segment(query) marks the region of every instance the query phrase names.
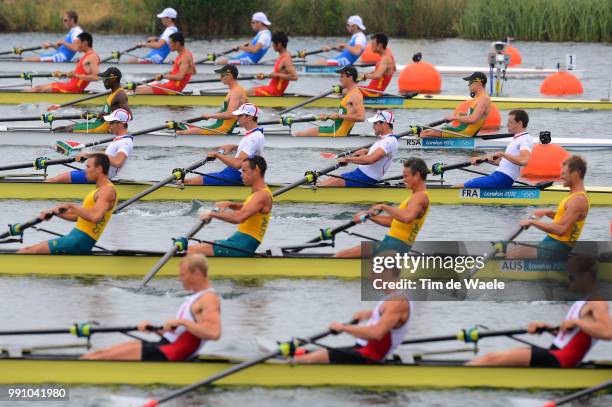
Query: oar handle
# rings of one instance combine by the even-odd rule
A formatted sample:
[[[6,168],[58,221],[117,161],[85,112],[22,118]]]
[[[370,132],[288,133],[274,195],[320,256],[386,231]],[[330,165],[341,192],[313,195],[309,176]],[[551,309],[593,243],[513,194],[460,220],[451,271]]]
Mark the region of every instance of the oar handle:
[[[110,56],[100,61],[102,63],[108,62],[109,61],[115,59],[119,62],[120,56],[124,54],[140,48],[140,47],[141,46],[137,45],[130,48],[126,49],[122,51],[112,51]]]
[[[444,341],[451,341],[455,340],[467,343],[476,343],[481,339],[490,337],[509,336],[525,334],[530,333],[525,329],[517,329],[494,331],[480,331],[478,327],[473,327],[460,330],[454,335],[437,336],[422,338],[403,340],[402,345]],[[550,329],[543,327],[538,327],[535,333],[541,333],[550,331]]]
[[[6,233],[0,234],[0,239],[4,239],[11,236],[19,236],[23,234],[23,231],[44,221],[52,218],[55,214],[50,212],[46,214],[44,218],[37,217],[23,223],[9,225],[9,229]],[[62,208],[58,210],[58,214],[62,214],[66,212],[66,208]]]
[[[488,160],[482,159],[477,159],[474,164],[470,161],[454,164],[449,165],[445,165],[442,163],[434,163],[431,168],[431,173],[435,175],[440,175],[447,171],[458,169],[465,168],[469,166],[486,162]]]
[[[316,243],[322,241],[329,240],[333,240],[337,234],[346,230],[360,223],[364,223],[373,216],[379,215],[382,212],[377,210],[374,214],[368,213],[370,212],[361,215],[358,222],[352,220],[346,223],[335,228],[328,228],[320,229],[320,234],[318,237],[314,238],[306,243]]]

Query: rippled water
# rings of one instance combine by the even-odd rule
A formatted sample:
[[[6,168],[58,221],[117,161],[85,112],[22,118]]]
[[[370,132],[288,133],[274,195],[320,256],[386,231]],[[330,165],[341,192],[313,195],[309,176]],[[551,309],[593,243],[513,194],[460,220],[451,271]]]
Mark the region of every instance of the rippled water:
[[[135,280],[0,277],[0,329],[65,326],[78,321],[95,320],[107,325],[131,324],[144,318],[160,322],[173,316],[184,295],[178,282],[171,279],[156,279],[149,289],[140,291]],[[333,320],[345,320],[357,309],[373,305],[361,301],[358,282],[330,280],[214,281],[223,298],[223,337],[219,342],[207,344],[206,351],[248,357],[256,355],[256,338],[282,339],[319,330]],[[459,400],[476,405],[508,405],[510,397],[522,396],[533,397],[533,393],[496,391],[418,391],[372,392],[348,389],[298,389],[281,390],[247,389],[219,389],[190,396],[175,404],[232,406],[242,404],[274,406],[424,405],[435,406],[455,404]],[[534,319],[557,323],[565,315],[566,303],[456,303],[432,302],[417,304],[409,336],[414,337],[448,334],[479,322],[494,330],[517,327]],[[196,221],[196,213],[210,207],[209,203],[148,202],[136,204],[113,219],[100,242],[103,247],[163,250],[169,246],[171,237],[185,233]],[[507,207],[437,206],[432,209],[419,238],[425,240],[473,239],[492,240],[502,236],[533,208]],[[525,66],[544,65],[550,67],[567,53],[577,53],[579,68],[584,68],[585,98],[607,97],[612,69],[611,46],[599,44],[569,44],[515,43],[522,53]],[[361,207],[356,205],[280,204],[275,206],[264,246],[301,243],[315,236],[321,227],[334,226],[346,221]],[[426,60],[440,65],[485,65],[488,42],[456,40],[393,40],[391,45],[398,62],[406,63],[413,52],[422,51]],[[590,112],[530,110],[532,131],[549,130],[555,135],[612,138],[612,115],[608,112]],[[142,180],[155,180],[166,176],[172,168],[195,161],[204,152],[188,148],[145,148],[137,146],[121,177]],[[268,181],[288,182],[299,178],[305,170],[321,168],[329,164],[319,153],[322,149],[269,149],[265,151],[269,164]],[[83,405],[92,397],[114,394],[145,397],[166,394],[168,388],[140,389],[128,387],[106,388],[76,386],[71,389],[72,405]],[[172,109],[139,107],[134,109],[136,119],[130,127],[141,130],[163,120],[190,117],[198,112],[217,110],[213,108]],[[0,225],[28,219],[56,202],[0,200]],[[591,209],[583,234],[586,240],[605,240],[610,238],[610,206]],[[589,164],[587,185],[610,185],[609,152],[588,151],[583,153]],[[46,147],[0,146],[0,164],[28,161],[37,156],[51,154]],[[411,124],[425,123],[438,119],[448,112],[432,110],[397,111],[397,129],[401,131]],[[136,37],[96,36],[96,47],[101,55],[130,46]],[[541,79],[510,80],[505,89],[513,96],[537,96]],[[0,336],[0,347],[7,345],[62,344],[73,341],[69,338],[49,337],[8,338]],[[315,93],[325,89],[334,82],[333,78],[304,77],[289,89]],[[439,162],[452,163],[466,160],[465,152],[418,152],[428,163]],[[229,235],[235,227],[214,221],[198,237],[216,239]],[[4,44],[39,42],[49,37],[35,34],[0,34]],[[39,114],[40,106],[0,106],[0,116]],[[227,41],[188,43],[196,54],[227,48]],[[466,92],[465,81],[444,77],[444,93],[460,94]],[[320,39],[298,38],[289,43],[291,49],[310,49],[320,46]],[[590,358],[611,359],[612,344],[600,342],[592,351]],[[517,344],[508,339],[482,341],[482,351],[506,348]],[[94,338],[95,347],[106,346],[124,340],[120,335],[99,335]],[[384,235],[384,228],[368,224],[355,227],[354,231],[376,237]],[[61,233],[67,232],[71,225],[54,219],[47,227]],[[337,249],[358,243],[358,238],[343,236],[337,240]],[[48,239],[44,233],[26,233],[26,244]],[[470,175],[452,171],[445,177],[451,182],[460,182]],[[389,174],[400,173],[399,161],[410,154],[403,148]],[[343,336],[329,340],[331,344],[349,344],[352,339]],[[529,229],[524,237],[538,241],[542,233]],[[597,398],[593,405],[611,405],[612,397]],[[550,343],[550,337],[528,338],[541,345]],[[535,394],[544,400],[561,393],[542,392]],[[356,127],[359,132],[369,132],[368,126],[361,124]],[[276,111],[264,110],[264,117],[274,117]],[[303,109],[297,113],[316,113],[314,109]],[[438,348],[419,344],[419,349]],[[212,164],[211,169],[220,169],[220,164]],[[51,168],[52,175],[61,169]]]

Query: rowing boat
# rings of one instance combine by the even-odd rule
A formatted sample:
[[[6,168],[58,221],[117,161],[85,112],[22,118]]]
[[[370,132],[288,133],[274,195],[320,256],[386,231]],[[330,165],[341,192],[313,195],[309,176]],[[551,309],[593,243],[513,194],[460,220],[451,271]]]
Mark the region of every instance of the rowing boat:
[[[531,187],[520,187],[501,189],[456,188],[448,186],[431,185],[427,188],[431,204],[460,204],[528,206],[557,205],[568,193],[567,189],[560,186],[552,186],[543,190]],[[410,194],[404,186],[395,186],[376,187],[376,193],[372,193],[372,188],[319,187],[315,189],[308,187],[300,187],[291,190],[274,199],[278,202],[326,203],[347,204],[370,204],[380,202],[399,203]],[[90,184],[71,184],[43,183],[39,180],[3,179],[0,183],[0,199],[81,199],[93,188]],[[146,196],[142,200],[162,201],[169,200],[189,201],[193,200],[208,201],[231,200],[244,200],[250,193],[249,187],[231,186],[165,186]],[[126,200],[150,187],[151,183],[142,183],[131,181],[116,181],[119,200]],[[587,187],[591,205],[600,206],[612,206],[612,187]],[[273,191],[283,186],[270,184]]]
[[[591,100],[566,98],[525,98],[491,97],[498,109],[508,110],[513,109],[569,109],[608,110],[612,109],[612,101],[608,99]],[[452,95],[436,95],[422,94],[409,98],[386,96],[375,98],[363,98],[366,108],[378,109],[382,108],[397,109],[453,109],[466,100],[466,96]],[[221,106],[226,93],[211,93],[203,91],[194,91],[194,94],[176,95],[129,95],[129,103],[133,106]],[[0,104],[43,103],[59,104],[71,102],[84,96],[84,94],[62,93],[33,93],[14,91],[0,91]],[[249,97],[251,102],[262,108],[286,108],[306,101],[313,96],[288,94],[281,97]],[[320,108],[337,108],[339,104],[339,98],[335,96],[328,96],[309,103],[307,107]],[[105,98],[94,98],[81,104],[102,104]]]
[[[64,141],[68,140],[86,144],[103,136],[98,134],[52,132],[49,128],[39,127],[20,127],[0,126],[0,145],[35,146],[48,146],[59,140]],[[294,137],[290,132],[268,129],[266,133],[266,147],[275,148],[334,148],[341,149],[361,146],[369,141],[376,141],[375,136],[364,134],[356,134],[345,137],[323,137],[319,136],[311,137]],[[212,148],[227,143],[236,144],[240,143],[240,135],[178,135],[173,132],[155,132],[139,136],[135,140],[137,147],[178,147]],[[404,137],[408,149],[414,150],[425,149],[452,149],[485,150],[504,149],[512,139],[509,137],[503,138],[485,139],[480,137],[468,138],[432,138]],[[570,150],[612,149],[612,138],[588,138],[554,137],[552,142]]]
[[[414,364],[360,365],[294,365],[270,362],[259,364],[218,381],[218,386],[299,387],[329,386],[380,388],[465,388],[550,389],[580,389],[594,386],[612,378],[612,364],[606,362],[588,363],[576,368],[473,367],[462,366],[460,361],[439,361]],[[6,385],[24,383],[35,385],[49,383],[67,385],[159,385],[184,386],[231,368],[242,360],[214,357],[200,357],[198,361],[188,362],[95,361],[76,360],[65,356],[27,356],[22,358],[0,358],[0,384]]]
[[[6,250],[0,252],[0,275],[74,276],[86,277],[143,278],[164,253],[158,252],[145,252],[125,250],[110,252],[96,252],[91,255],[25,255]],[[324,278],[359,279],[361,275],[361,259],[334,258],[324,254],[299,255],[248,257],[209,257],[210,273],[213,278],[241,279],[246,278]],[[567,280],[564,264],[529,260],[495,260],[487,263],[481,270],[474,274],[474,278],[522,281],[541,280],[563,282]],[[176,256],[163,266],[157,276],[174,277],[178,275],[180,256]],[[612,281],[612,263],[602,262],[600,266],[599,278],[604,281]],[[447,274],[436,274],[436,270],[427,270],[425,275],[417,270],[415,274],[409,275],[405,278],[440,277],[447,277]]]
[[[0,71],[10,73],[30,72],[35,73],[51,73],[58,70],[63,72],[73,70],[76,63],[26,62],[18,59],[10,58],[0,58]],[[152,75],[170,71],[173,62],[158,64],[135,64],[109,62],[100,64],[100,73],[112,66],[117,67],[125,74],[137,75],[141,74]],[[506,77],[514,78],[521,77],[540,78],[558,72],[557,68],[523,67],[509,67],[506,72]],[[294,61],[294,65],[299,75],[303,74],[312,75],[336,75],[337,66],[321,66],[305,63],[301,61]],[[439,66],[435,67],[441,75],[450,76],[462,76],[470,74],[476,71],[489,72],[489,67],[465,66]],[[274,61],[268,61],[258,64],[237,66],[241,75],[248,75],[271,72],[274,67]],[[214,70],[221,66],[209,63],[197,64],[197,70],[199,74],[215,75]],[[357,70],[366,72],[373,69],[372,65],[356,64]],[[407,66],[403,64],[397,64],[396,76]],[[571,72],[580,77],[584,74],[584,70],[574,70]]]

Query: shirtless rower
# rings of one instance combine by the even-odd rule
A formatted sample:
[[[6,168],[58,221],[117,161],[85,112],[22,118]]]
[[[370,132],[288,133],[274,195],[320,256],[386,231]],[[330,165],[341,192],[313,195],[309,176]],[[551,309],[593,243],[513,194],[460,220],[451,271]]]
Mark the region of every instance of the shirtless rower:
[[[364,97],[381,97],[391,81],[396,71],[396,65],[392,53],[387,49],[388,41],[388,37],[383,33],[372,34],[370,43],[372,51],[381,57],[377,62],[374,71],[364,75],[360,78],[360,81],[370,79],[370,84],[359,87]]]
[[[208,261],[203,255],[193,254],[185,257],[181,260],[179,267],[179,278],[184,289],[191,293],[179,308],[175,319],[171,319],[165,322],[162,330],[158,332],[163,335],[161,340],[157,342],[148,342],[140,340],[132,341],[89,353],[81,357],[81,359],[103,360],[181,361],[185,361],[195,357],[208,341],[218,340],[221,336],[220,298],[212,286],[208,274]],[[148,321],[143,321],[138,324],[139,331],[147,332],[151,329],[152,323]]]
[[[237,122],[237,117],[232,113],[242,105],[248,102],[246,90],[240,85],[237,79],[239,74],[236,66],[228,64],[214,71],[220,75],[220,81],[229,88],[228,92],[224,98],[223,104],[218,112],[214,113],[205,113],[201,116],[204,120],[213,119],[216,121],[212,124],[199,127],[186,125],[186,129],[177,131],[177,134],[193,134],[216,135],[231,133],[235,129]]]
[[[356,122],[363,122],[365,119],[365,109],[363,101],[363,97],[357,85],[358,72],[353,66],[347,66],[336,71],[340,76],[340,83],[343,89],[343,97],[340,101],[340,106],[337,113],[329,115],[324,114],[319,116],[322,120],[330,119],[335,122],[331,125],[327,126],[313,127],[303,131],[299,131],[294,134],[296,136],[312,136],[341,137],[349,135]]]
[[[75,70],[64,73],[58,72],[53,73],[59,77],[66,76],[70,80],[66,82],[54,82],[36,86],[24,90],[24,92],[35,92],[39,93],[44,92],[67,93],[83,93],[90,82],[98,80],[100,58],[93,48],[93,39],[92,35],[86,32],[81,32],[75,41],[78,51],[84,54],[76,64]]]
[[[135,91],[136,94],[176,95],[180,94],[191,79],[192,75],[196,73],[196,70],[192,53],[185,47],[185,41],[182,33],[176,32],[169,36],[171,51],[175,51],[179,54],[174,61],[170,72],[165,74],[157,74],[156,81],[149,84],[138,86]],[[160,81],[165,80],[165,82]]]
[[[468,137],[472,137],[476,136],[484,124],[490,112],[492,103],[491,98],[487,95],[486,90],[487,76],[481,72],[475,72],[471,75],[462,79],[468,82],[468,86],[470,95],[473,99],[466,114],[451,115],[446,117],[446,120],[452,124],[444,126],[439,130],[433,129],[424,129],[419,136],[424,137],[459,137],[457,136],[440,130],[445,130],[462,134]]]
[[[271,79],[268,85],[252,88],[247,91],[248,96],[283,96],[285,91],[288,86],[290,81],[298,81],[297,73],[292,61],[292,55],[287,51],[288,37],[284,32],[275,32],[272,36],[272,43],[274,49],[279,55],[274,65],[273,72],[267,75]],[[265,76],[263,73],[259,76]]]
[[[243,160],[241,165],[242,177],[244,184],[251,187],[251,192],[244,202],[240,203],[225,201],[215,203],[215,210],[201,214],[200,219],[209,222],[214,218],[228,223],[237,224],[237,231],[226,240],[216,240],[214,244],[203,243],[187,247],[189,253],[200,253],[210,256],[233,257],[248,257],[253,255],[263,240],[269,223],[273,202],[273,196],[265,182],[266,162],[263,157],[257,155]]]

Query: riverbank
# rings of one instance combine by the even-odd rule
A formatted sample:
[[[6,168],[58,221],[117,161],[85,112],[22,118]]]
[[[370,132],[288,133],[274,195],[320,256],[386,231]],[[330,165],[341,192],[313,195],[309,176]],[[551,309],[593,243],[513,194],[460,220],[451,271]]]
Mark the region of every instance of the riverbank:
[[[345,35],[345,23],[347,15],[358,14],[363,17],[369,33],[383,31],[392,37],[431,38],[502,39],[509,35],[518,40],[551,41],[612,42],[612,3],[608,0],[554,0],[535,0],[515,2],[511,7],[506,0],[252,0],[246,4],[222,0],[174,0],[173,5],[179,12],[181,29],[190,37],[217,38],[250,35],[249,18],[254,11],[263,10],[273,23],[272,30],[284,30],[291,35],[326,36]],[[157,34],[161,28],[155,17],[156,13],[168,5],[166,0],[110,0],[95,2],[84,0],[58,0],[51,2],[40,0],[5,0],[0,3],[0,30],[4,32],[62,32],[62,10],[73,9],[79,13],[81,26],[94,33],[133,34]]]

